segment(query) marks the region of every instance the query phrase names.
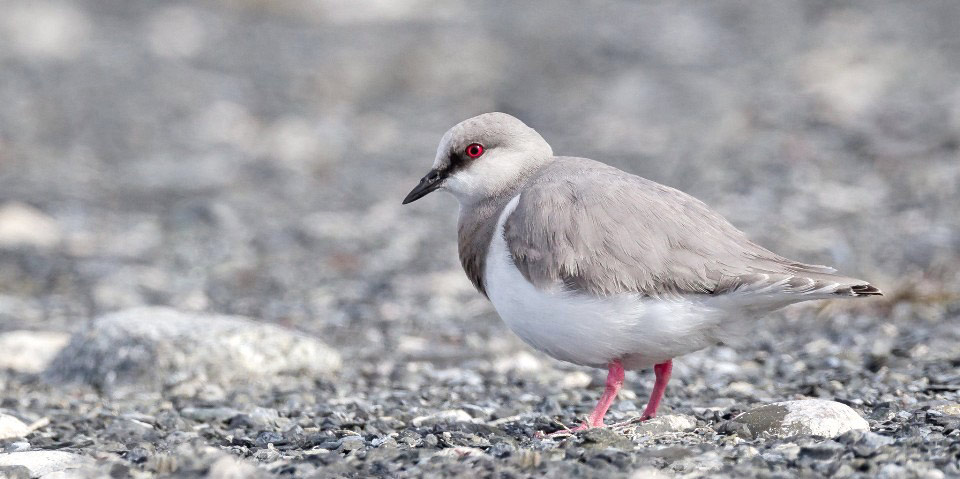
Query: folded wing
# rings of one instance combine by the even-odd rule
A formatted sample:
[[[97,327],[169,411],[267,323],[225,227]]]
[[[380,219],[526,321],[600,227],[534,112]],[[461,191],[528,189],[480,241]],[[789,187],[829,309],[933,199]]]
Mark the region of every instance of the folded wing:
[[[865,281],[835,275],[832,268],[791,261],[749,241],[744,234],[700,201],[682,192],[591,160],[575,158],[559,158],[540,172],[523,191],[514,212],[504,224],[504,236],[516,266],[531,283],[542,288],[562,286],[572,290],[600,296],[628,293],[659,297],[693,294],[714,295],[737,291],[768,295],[786,303],[832,296],[856,296],[881,294]],[[796,298],[784,301],[785,294]]]

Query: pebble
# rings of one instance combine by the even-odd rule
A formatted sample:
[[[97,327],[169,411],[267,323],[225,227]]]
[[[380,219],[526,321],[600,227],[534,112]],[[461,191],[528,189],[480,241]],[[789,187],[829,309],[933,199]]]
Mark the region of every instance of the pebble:
[[[623,450],[632,450],[635,445],[629,438],[617,432],[610,428],[591,428],[581,433],[579,437],[584,447],[598,449],[612,448]]]
[[[41,211],[24,203],[14,202],[8,202],[0,206],[0,248],[17,248],[22,247],[45,248],[51,248],[60,243],[62,236],[61,229],[55,220]]]
[[[7,439],[25,437],[30,431],[29,426],[15,417],[0,412],[0,440]]]
[[[775,403],[759,407],[738,416],[732,420],[732,427],[746,426],[753,435],[767,435],[781,438],[799,435],[810,435],[831,438],[851,430],[869,431],[869,424],[850,407],[838,402],[816,399],[808,399]]]
[[[39,373],[43,371],[63,348],[67,345],[70,339],[70,335],[66,333],[50,331],[36,331],[16,330],[0,334],[0,351],[4,351],[0,356],[0,370],[7,369],[23,373]]]
[[[935,406],[930,409],[940,412],[945,415],[952,416],[960,416],[960,403],[952,403],[948,404],[944,404]]]
[[[870,457],[874,455],[883,448],[894,443],[895,439],[869,431],[855,430],[850,430],[837,437],[837,442],[847,445],[848,448],[853,450],[854,454],[860,457]]]
[[[477,421],[468,413],[460,408],[455,410],[446,410],[433,414],[421,416],[412,419],[411,424],[416,427],[428,427],[440,424],[446,424],[462,422],[472,423]]]
[[[180,415],[185,418],[201,422],[225,421],[231,418],[243,414],[240,410],[228,407],[186,407],[180,411]]]
[[[366,442],[363,437],[357,436],[344,436],[340,441],[340,449],[344,451],[351,451],[365,448]]]
[[[471,457],[482,457],[487,455],[482,449],[471,447],[453,447],[449,448],[443,449],[433,454],[434,457],[453,459],[461,459]]]
[[[225,456],[212,463],[206,477],[208,479],[252,479],[266,476],[256,466],[237,458],[229,456]]]
[[[54,360],[47,371],[47,377],[56,382],[70,382],[81,381],[112,393],[156,391],[185,383],[194,383],[197,389],[226,388],[241,384],[269,387],[278,376],[289,375],[313,377],[327,377],[340,368],[341,360],[339,354],[315,338],[275,325],[253,321],[243,317],[181,312],[170,308],[142,307],[105,315],[95,320],[89,330],[76,334],[68,345]]]
[[[684,415],[665,415],[655,417],[648,420],[627,425],[625,429],[630,431],[634,436],[651,436],[672,433],[691,431],[696,427],[697,423],[695,417]]]
[[[260,449],[255,452],[253,456],[258,462],[263,463],[271,463],[281,458],[281,454],[275,449],[266,448],[268,449]]]
[[[26,451],[24,452],[0,453],[0,466],[22,466],[28,469],[32,477],[38,477],[61,471],[76,469],[93,464],[93,460],[87,457],[61,451]]]

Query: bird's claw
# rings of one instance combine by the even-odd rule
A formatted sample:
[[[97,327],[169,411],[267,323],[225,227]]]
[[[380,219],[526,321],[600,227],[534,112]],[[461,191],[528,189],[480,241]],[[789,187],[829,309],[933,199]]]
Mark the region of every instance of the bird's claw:
[[[596,427],[604,427],[604,425],[592,426],[585,421],[572,429],[562,425],[563,429],[549,433],[545,433],[541,431],[537,431],[534,436],[539,439],[548,438],[566,437],[573,436],[582,431]]]

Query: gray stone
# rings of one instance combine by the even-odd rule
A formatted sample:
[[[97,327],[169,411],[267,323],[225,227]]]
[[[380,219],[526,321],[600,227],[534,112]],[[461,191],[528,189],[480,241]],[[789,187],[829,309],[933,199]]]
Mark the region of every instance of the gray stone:
[[[226,387],[242,384],[270,385],[279,376],[326,376],[339,369],[341,362],[339,354],[315,338],[279,326],[257,322],[241,317],[182,312],[167,308],[148,307],[125,310],[99,317],[87,331],[76,334],[47,370],[46,377],[55,382],[81,381],[110,393],[159,391],[192,382],[202,387]]]
[[[870,457],[881,451],[883,447],[888,446],[894,443],[895,439],[872,432],[859,430],[852,430],[844,433],[837,438],[837,441],[846,445],[848,449],[852,449],[857,456],[864,457]]]
[[[662,416],[658,416],[642,422],[631,422],[615,428],[634,435],[644,436],[691,431],[696,427],[697,423],[695,417],[684,415],[666,415]]]
[[[61,451],[27,451],[25,452],[0,453],[0,466],[22,466],[28,469],[32,477],[44,476],[55,472],[76,469],[93,464],[93,460],[87,457]]]
[[[344,451],[350,451],[364,448],[366,443],[362,437],[358,436],[345,436],[340,441],[340,448]]]
[[[594,428],[588,429],[580,434],[583,447],[594,449],[602,449],[611,448],[625,450],[632,450],[635,445],[630,439],[621,434],[616,432],[609,428]]]
[[[745,425],[753,435],[768,435],[776,437],[788,437],[798,435],[809,435],[832,438],[851,430],[869,431],[869,424],[851,408],[838,402],[816,399],[781,402],[762,406],[742,414],[733,419],[727,429],[737,430]]]
[[[17,330],[0,334],[0,351],[4,351],[0,356],[0,370],[7,369],[24,373],[41,373],[63,348],[68,344],[70,337],[68,333],[45,331],[33,331]]]
[[[249,417],[253,424],[262,427],[275,426],[278,424],[280,417],[277,409],[258,407],[254,407],[248,414]]]
[[[29,427],[24,423],[15,417],[6,414],[0,413],[0,440],[14,438],[22,437],[28,434],[30,431]]]

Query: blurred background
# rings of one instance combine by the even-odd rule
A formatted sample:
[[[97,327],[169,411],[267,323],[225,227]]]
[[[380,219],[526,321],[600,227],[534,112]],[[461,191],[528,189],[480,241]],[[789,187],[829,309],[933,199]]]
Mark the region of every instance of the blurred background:
[[[846,274],[871,280],[889,294],[883,300],[836,308],[872,308],[862,330],[923,318],[919,328],[957,319],[960,276],[960,2],[619,2],[307,1],[212,0],[199,2],[2,0],[0,20],[0,329],[77,330],[100,313],[141,305],[169,305],[179,309],[239,314],[317,334],[353,358],[453,361],[524,354],[554,365],[514,339],[460,271],[455,244],[456,202],[440,194],[401,209],[400,200],[430,166],[441,134],[457,122],[488,110],[509,112],[540,131],[558,154],[592,157],[688,192],[712,205],[758,242],[790,258],[835,266]],[[806,329],[812,309],[793,322],[796,330]]]
[[[25,420],[21,431],[0,434],[0,451],[66,450],[99,460],[98,476],[124,477],[124,471],[210,475],[224,453],[300,478],[336,463],[346,478],[404,470],[413,478],[432,467],[457,475],[480,463],[522,478],[530,461],[558,477],[579,477],[590,467],[600,478],[644,464],[676,470],[744,471],[807,469],[810,477],[830,476],[841,464],[868,477],[941,477],[955,465],[960,353],[960,1],[750,2],[371,0],[208,0],[195,2],[131,0],[0,0],[0,418]],[[717,209],[757,242],[792,259],[831,266],[879,286],[885,298],[796,305],[759,324],[748,345],[714,347],[678,359],[661,413],[687,415],[686,435],[607,435],[620,451],[585,453],[576,440],[559,443],[534,439],[534,432],[572,424],[594,406],[604,374],[550,360],[512,335],[465,277],[456,256],[456,200],[441,193],[402,208],[399,202],[429,168],[443,132],[460,121],[489,110],[511,113],[539,131],[560,155],[591,157],[688,192]],[[756,405],[811,396],[854,406],[875,432],[867,451],[839,445],[794,462],[806,439],[750,442],[731,437],[725,422]],[[608,419],[615,422],[639,413],[651,384],[649,372],[631,373]],[[94,323],[103,314],[146,305],[168,306],[192,315],[139,310]],[[635,445],[683,445],[668,452],[637,452]],[[133,399],[109,390],[114,380],[132,385]],[[259,324],[218,320],[212,313],[248,316]],[[457,446],[486,459],[462,462]],[[920,472],[901,475],[904,463]]]

